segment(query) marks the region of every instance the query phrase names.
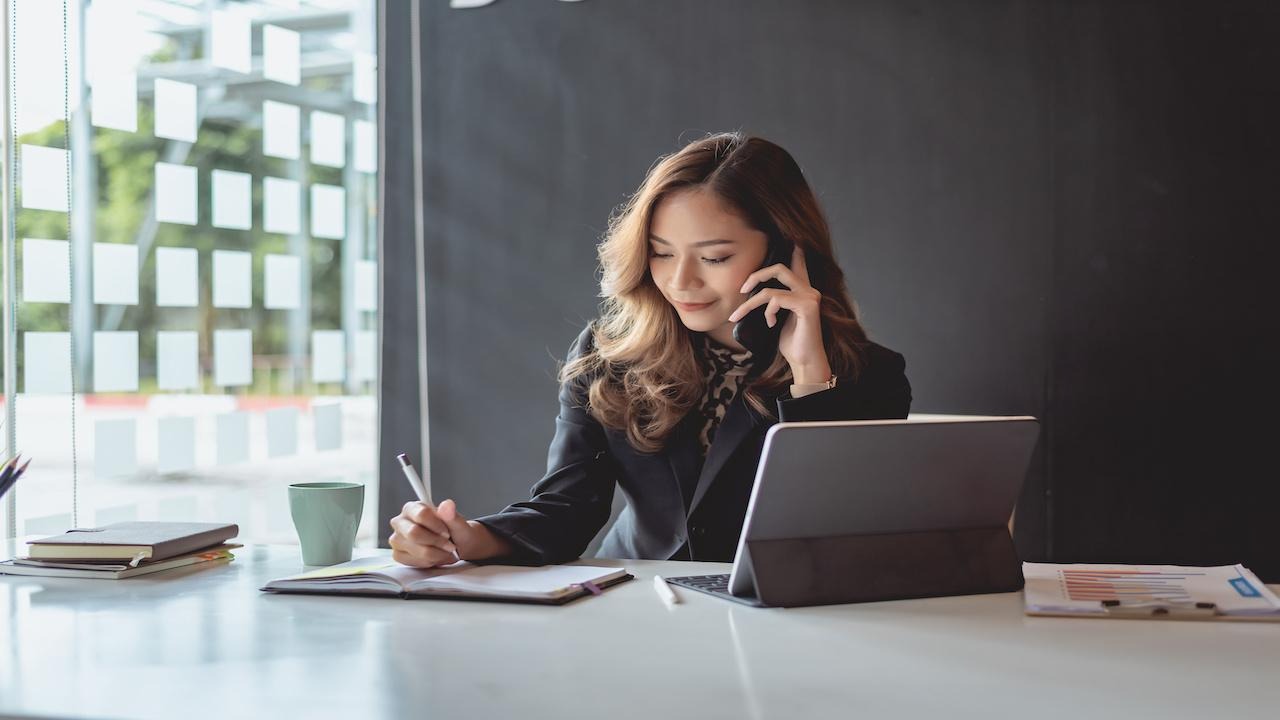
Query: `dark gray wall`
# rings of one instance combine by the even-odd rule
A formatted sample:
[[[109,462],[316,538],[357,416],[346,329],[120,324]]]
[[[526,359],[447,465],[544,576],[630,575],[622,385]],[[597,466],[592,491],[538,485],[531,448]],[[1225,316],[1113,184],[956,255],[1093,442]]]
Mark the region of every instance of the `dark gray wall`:
[[[432,462],[438,497],[455,496],[469,515],[491,512],[521,497],[541,474],[555,410],[555,362],[596,308],[595,246],[610,210],[632,192],[657,156],[706,131],[738,129],[768,137],[791,150],[823,200],[842,260],[873,337],[906,355],[918,411],[1034,414],[1045,420],[1045,434],[1019,510],[1017,544],[1027,558],[1192,560],[1226,552],[1274,572],[1277,553],[1246,530],[1225,534],[1233,508],[1264,491],[1257,473],[1212,481],[1226,496],[1192,487],[1206,469],[1239,471],[1261,451],[1240,451],[1240,425],[1186,418],[1258,416],[1257,377],[1234,374],[1264,369],[1258,332],[1276,323],[1240,310],[1267,300],[1261,283],[1242,289],[1233,278],[1264,279],[1251,254],[1275,228],[1260,148],[1277,155],[1265,128],[1275,126],[1274,49],[1263,49],[1277,14],[1265,5],[1045,2],[710,0],[591,0],[581,3],[505,0],[479,10],[451,10],[442,1],[422,4],[424,144]],[[1224,380],[1189,388],[1185,374]],[[1275,529],[1275,509],[1250,514]],[[389,152],[407,152],[405,139],[391,134]],[[1222,308],[1234,308],[1222,336]],[[1200,107],[1207,100],[1230,117]]]
[[[1044,91],[1036,86],[1044,11],[1022,4],[850,5],[846,3],[599,1],[580,3],[504,2],[476,11],[450,11],[444,3],[423,4],[425,134],[427,151],[428,319],[433,473],[442,496],[456,494],[470,513],[490,512],[523,495],[539,476],[555,414],[554,362],[596,309],[595,246],[610,210],[635,189],[656,157],[705,131],[740,129],[772,138],[793,152],[826,205],[839,252],[874,338],[906,354],[919,410],[1041,413],[1045,342],[1043,292],[1048,279],[1049,189]]]
[[[1280,4],[1265,2],[1065,3],[1056,6],[1053,67],[1055,223],[1051,321],[1053,342],[1051,417],[1052,551],[1062,561],[1110,558],[1121,562],[1245,563],[1271,582],[1280,582],[1280,477],[1275,462],[1276,352],[1275,280],[1280,212],[1275,175],[1280,156],[1276,130],[1280,123]]]

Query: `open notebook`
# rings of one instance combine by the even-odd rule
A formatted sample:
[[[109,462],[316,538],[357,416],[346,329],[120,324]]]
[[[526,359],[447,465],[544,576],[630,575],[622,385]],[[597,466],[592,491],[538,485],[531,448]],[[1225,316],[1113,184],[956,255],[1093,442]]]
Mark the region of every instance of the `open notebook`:
[[[405,598],[435,598],[489,600],[551,604],[562,604],[589,594],[598,594],[601,588],[631,579],[625,568],[567,565],[532,567],[492,565],[476,565],[463,561],[439,568],[421,569],[401,565],[383,556],[358,559],[345,563],[270,581],[261,590],[275,592],[389,596]]]

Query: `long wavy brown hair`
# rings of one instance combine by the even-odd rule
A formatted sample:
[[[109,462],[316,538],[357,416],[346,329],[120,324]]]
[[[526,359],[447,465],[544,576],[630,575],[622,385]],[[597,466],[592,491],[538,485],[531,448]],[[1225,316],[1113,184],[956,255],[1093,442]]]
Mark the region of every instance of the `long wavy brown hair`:
[[[823,338],[833,372],[844,378],[857,377],[863,363],[861,347],[868,341],[834,255],[828,224],[816,198],[793,157],[781,147],[764,139],[720,132],[692,142],[655,162],[637,192],[613,212],[598,251],[601,268],[601,317],[592,324],[593,348],[564,364],[559,374],[560,383],[587,382],[586,408],[605,427],[625,431],[630,444],[641,452],[657,452],[684,416],[700,402],[705,392],[706,376],[689,331],[656,286],[649,271],[650,225],[656,205],[669,194],[694,188],[711,192],[740,214],[752,228],[804,249],[811,285],[822,294],[821,311]],[[743,389],[747,402],[761,415],[774,416],[765,399],[779,396],[793,381],[789,365],[780,354]]]

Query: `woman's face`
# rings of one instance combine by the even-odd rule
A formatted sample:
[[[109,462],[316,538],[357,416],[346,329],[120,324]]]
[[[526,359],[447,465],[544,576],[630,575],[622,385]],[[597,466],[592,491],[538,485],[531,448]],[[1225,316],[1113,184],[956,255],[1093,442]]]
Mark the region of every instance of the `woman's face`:
[[[694,188],[667,196],[655,207],[651,223],[649,243],[649,266],[654,282],[668,302],[675,308],[683,323],[689,330],[707,333],[723,345],[736,346],[732,339],[732,324],[727,318],[749,296],[740,291],[748,276],[761,267],[767,252],[767,236],[752,228],[737,214],[730,211],[715,194]]]

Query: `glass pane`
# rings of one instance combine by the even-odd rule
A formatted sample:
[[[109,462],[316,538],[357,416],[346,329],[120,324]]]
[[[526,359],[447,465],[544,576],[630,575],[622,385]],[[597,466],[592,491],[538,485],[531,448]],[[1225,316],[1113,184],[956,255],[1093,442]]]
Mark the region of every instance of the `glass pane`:
[[[375,545],[377,313],[376,197],[376,10],[372,0],[277,3],[101,0],[70,2],[65,45],[61,3],[17,0],[16,115],[20,170],[14,207],[17,297],[16,447],[34,461],[19,489],[16,533],[43,532],[75,522],[82,527],[134,518],[239,522],[242,541],[296,542],[287,506],[287,483],[337,478],[367,485],[360,544]]]

